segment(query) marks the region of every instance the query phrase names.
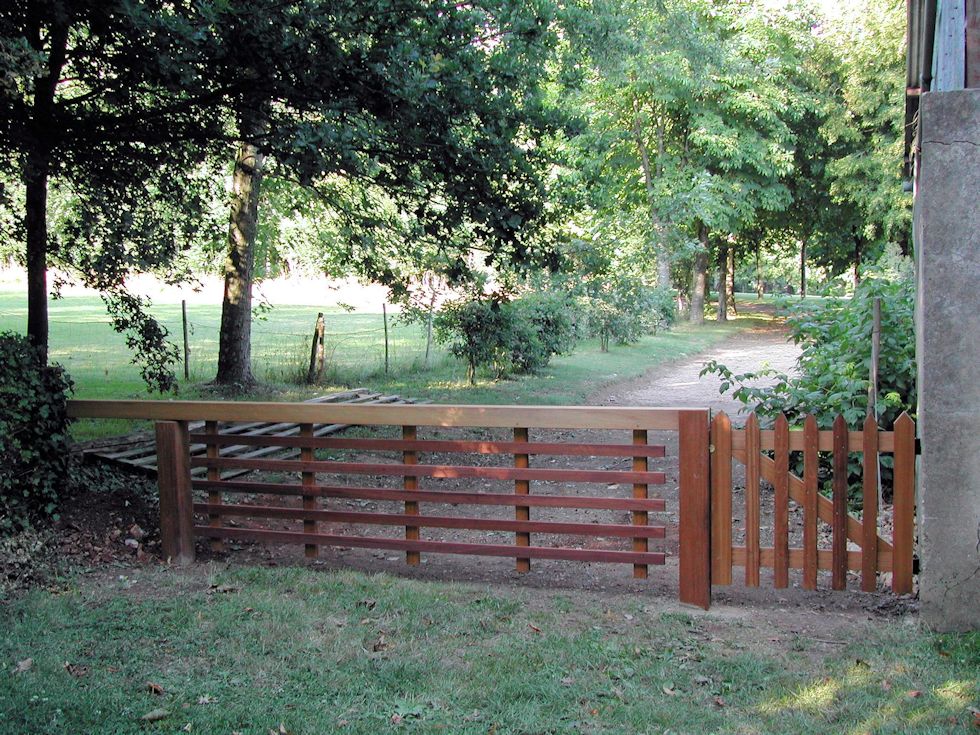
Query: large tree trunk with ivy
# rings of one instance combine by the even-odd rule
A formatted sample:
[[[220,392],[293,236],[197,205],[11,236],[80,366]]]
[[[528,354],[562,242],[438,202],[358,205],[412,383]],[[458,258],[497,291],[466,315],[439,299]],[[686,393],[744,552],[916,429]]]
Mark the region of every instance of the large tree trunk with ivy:
[[[215,382],[219,384],[246,386],[254,382],[251,366],[251,333],[252,278],[258,219],[258,204],[264,157],[255,141],[243,141],[240,145],[236,157],[232,183],[229,231],[229,249],[224,268],[225,279],[219,344],[218,367]]]
[[[719,271],[717,292],[718,290],[718,306],[716,318],[718,322],[726,322],[728,318],[727,314],[728,298],[728,273],[729,247],[728,243],[723,240],[719,243],[718,256],[718,261]]]
[[[694,324],[704,324],[704,309],[707,290],[707,272],[709,248],[707,227],[702,223],[698,224],[698,237],[701,245],[694,257],[692,292],[689,320]]]

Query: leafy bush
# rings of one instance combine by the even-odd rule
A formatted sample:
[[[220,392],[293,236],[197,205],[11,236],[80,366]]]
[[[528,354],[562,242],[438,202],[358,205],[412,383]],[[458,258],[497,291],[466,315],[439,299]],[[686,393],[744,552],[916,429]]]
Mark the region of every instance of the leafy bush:
[[[612,278],[599,293],[587,298],[587,311],[590,336],[598,336],[602,352],[608,351],[610,340],[615,340],[618,344],[625,345],[637,342],[644,334],[655,333],[662,328],[669,328],[676,319],[676,308],[672,291],[665,289],[647,287],[639,278],[627,276]]]
[[[72,382],[60,366],[45,366],[39,352],[22,336],[3,332],[0,336],[0,463],[0,533],[16,532],[29,526],[34,519],[53,516],[66,477],[69,460],[68,420],[65,403],[72,389]]]
[[[878,403],[879,421],[882,428],[890,429],[902,411],[913,412],[916,403],[915,388],[916,369],[914,349],[914,287],[909,277],[893,282],[877,277],[866,277],[859,285],[851,299],[833,298],[817,303],[798,303],[791,307],[787,321],[793,340],[803,348],[798,363],[799,374],[791,377],[770,369],[736,375],[717,361],[707,363],[701,374],[714,373],[722,378],[722,393],[732,389],[734,397],[764,416],[772,417],[783,411],[792,422],[804,414],[813,413],[823,428],[830,428],[836,415],[841,413],[851,427],[857,428],[867,414],[873,307],[875,298],[881,298],[881,324]],[[776,377],[775,386],[764,388],[754,387],[746,383],[761,377]]]
[[[567,353],[573,347],[577,333],[574,303],[569,299],[557,293],[536,292],[509,302],[499,295],[452,301],[444,305],[433,321],[437,341],[448,346],[449,352],[467,363],[467,378],[474,384],[478,368],[488,368],[496,379],[510,374],[534,372],[546,366],[553,355]]]

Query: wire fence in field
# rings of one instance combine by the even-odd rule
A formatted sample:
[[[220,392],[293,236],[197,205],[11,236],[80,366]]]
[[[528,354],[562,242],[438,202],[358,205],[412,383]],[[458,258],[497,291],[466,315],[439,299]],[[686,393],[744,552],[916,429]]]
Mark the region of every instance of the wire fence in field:
[[[355,380],[385,373],[386,363],[391,373],[422,369],[426,366],[427,337],[425,324],[406,324],[396,312],[383,315],[380,303],[378,312],[325,312],[322,380]],[[121,378],[130,372],[139,377],[124,336],[114,332],[101,304],[83,304],[66,299],[50,304],[50,357],[80,376],[97,374]],[[260,379],[281,382],[305,382],[308,373],[317,315],[326,310],[316,307],[283,306],[253,317],[251,332],[253,370]],[[220,309],[211,305],[186,304],[187,374],[190,381],[198,382],[213,379],[217,364],[220,328]],[[168,339],[178,346],[181,362],[177,369],[180,376],[184,374],[184,326],[180,304],[167,304],[154,308],[154,314],[168,330]],[[4,302],[0,308],[0,331],[26,332],[26,308]],[[429,344],[429,364],[436,364],[446,359],[446,351],[435,344]]]

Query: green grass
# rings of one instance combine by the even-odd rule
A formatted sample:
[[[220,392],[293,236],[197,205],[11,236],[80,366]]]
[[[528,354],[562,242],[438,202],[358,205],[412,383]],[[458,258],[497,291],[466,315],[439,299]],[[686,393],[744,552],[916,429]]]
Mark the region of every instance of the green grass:
[[[8,733],[233,733],[264,735],[282,726],[290,733],[672,733],[969,733],[979,694],[980,642],[977,635],[932,635],[909,620],[852,618],[845,644],[829,646],[746,617],[665,612],[660,603],[635,595],[602,596],[567,590],[552,592],[422,582],[349,572],[331,573],[302,568],[209,570],[201,567],[186,573],[147,568],[95,579],[81,577],[63,589],[37,590],[0,607],[0,722]],[[169,713],[156,724],[139,720],[155,708]],[[17,663],[31,657],[34,663],[27,671],[13,673]],[[149,683],[162,686],[162,695],[150,692]]]
[[[253,365],[262,385],[238,399],[299,401],[315,395],[357,386],[444,403],[577,404],[602,386],[639,376],[657,365],[697,354],[740,329],[759,324],[765,315],[745,316],[721,326],[709,320],[702,328],[681,324],[670,331],[643,338],[637,345],[612,345],[608,353],[601,352],[597,340],[582,340],[571,354],[557,357],[540,374],[511,380],[492,380],[482,376],[474,386],[467,383],[465,366],[434,345],[430,368],[422,366],[426,341],[422,328],[389,318],[391,371],[385,375],[382,314],[348,313],[340,309],[311,306],[279,306],[253,325]],[[160,398],[147,392],[122,336],[111,330],[100,298],[93,296],[70,296],[50,302],[50,358],[67,368],[76,384],[76,397],[101,399]],[[190,305],[189,314],[192,350],[190,380],[180,387],[180,399],[212,398],[207,382],[213,378],[216,362],[220,305]],[[317,311],[326,312],[329,367],[320,386],[301,385],[308,364],[310,336]],[[0,330],[24,331],[26,327],[26,300],[22,291],[0,291]],[[72,433],[79,440],[121,434],[148,427],[138,422],[104,420],[77,422]],[[180,304],[158,304],[153,309],[175,338],[181,333]],[[742,298],[740,305],[759,303]]]

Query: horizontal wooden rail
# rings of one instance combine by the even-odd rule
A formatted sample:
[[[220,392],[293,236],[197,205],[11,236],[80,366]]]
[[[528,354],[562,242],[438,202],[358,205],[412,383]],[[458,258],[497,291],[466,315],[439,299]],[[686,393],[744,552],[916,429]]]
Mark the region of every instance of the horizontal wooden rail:
[[[828,571],[832,569],[832,549],[817,549],[818,569]],[[863,551],[848,550],[847,555],[848,569],[852,571],[860,571],[863,563]],[[794,569],[803,569],[803,548],[789,548],[788,567]],[[879,551],[878,556],[878,571],[885,572],[892,572],[892,551]],[[760,563],[762,567],[773,568],[775,558],[774,549],[770,548],[760,548]],[[733,565],[744,566],[746,558],[746,548],[741,546],[732,546],[732,553]]]
[[[327,437],[321,438],[307,438],[295,436],[247,436],[225,435],[212,436],[206,433],[190,433],[190,441],[198,443],[209,443],[223,446],[232,445],[298,447],[368,451],[374,451],[493,454],[491,455],[521,453],[531,455],[632,457],[637,456],[655,458],[665,457],[665,447],[660,445],[594,444],[567,444],[559,443],[449,440],[423,440],[367,439]]]
[[[415,501],[455,505],[491,505],[572,508],[588,509],[663,512],[666,508],[665,501],[659,498],[641,499],[582,496],[534,495],[520,495],[508,493],[482,493],[426,490],[411,492],[411,499]],[[404,502],[406,498],[405,490],[368,487],[313,485],[302,486],[295,484],[226,480],[193,480],[192,487],[199,489],[212,489],[236,493],[288,495],[293,496],[311,495],[323,497]]]
[[[878,451],[882,453],[893,453],[895,448],[894,432],[886,431],[879,431],[879,440]],[[864,436],[862,431],[848,431],[848,452],[863,452],[864,446]],[[818,437],[818,450],[830,452],[834,450],[834,439],[832,430],[820,430]],[[804,432],[800,430],[790,430],[789,435],[789,451],[804,451]],[[774,450],[775,430],[760,430],[760,449],[764,451]],[[745,430],[736,428],[732,430],[732,448],[736,451],[745,451]]]
[[[679,408],[544,406],[416,405],[372,405],[213,401],[72,400],[68,402],[68,415],[73,418],[104,418],[183,421],[220,421],[227,422],[254,421],[320,424],[401,425],[455,427],[653,430],[677,430],[680,416],[691,413],[693,409]]]
[[[342,474],[384,476],[450,478],[473,478],[503,480],[529,480],[586,483],[632,483],[663,484],[665,480],[664,472],[639,472],[627,471],[546,469],[452,465],[412,465],[340,462],[325,460],[312,461],[259,459],[194,457],[190,461],[190,466],[223,469],[243,469],[267,471],[305,472],[323,474]]]
[[[312,520],[334,523],[403,526],[407,524],[423,527],[494,531],[527,532],[563,535],[583,535],[595,537],[636,537],[660,539],[665,538],[666,529],[662,526],[638,526],[619,524],[575,523],[548,521],[526,521],[446,516],[412,515],[405,514],[302,509],[267,506],[194,503],[195,513],[208,513],[219,510],[223,516]]]
[[[217,529],[207,526],[194,526],[194,532],[201,536],[275,543],[309,544],[411,551],[433,553],[459,554],[502,557],[581,561],[590,562],[662,565],[665,561],[665,554],[661,552],[642,552],[587,549],[448,542],[421,540],[407,540],[394,538],[314,534],[286,531],[273,531],[225,527]]]

